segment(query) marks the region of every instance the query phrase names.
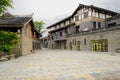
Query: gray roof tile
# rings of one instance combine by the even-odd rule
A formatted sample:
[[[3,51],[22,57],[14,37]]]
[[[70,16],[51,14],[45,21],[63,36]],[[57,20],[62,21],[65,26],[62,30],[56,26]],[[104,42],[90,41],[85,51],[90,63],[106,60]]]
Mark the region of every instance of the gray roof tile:
[[[5,18],[0,18],[0,25],[22,25],[29,21],[29,20],[33,18],[31,17],[3,17]]]

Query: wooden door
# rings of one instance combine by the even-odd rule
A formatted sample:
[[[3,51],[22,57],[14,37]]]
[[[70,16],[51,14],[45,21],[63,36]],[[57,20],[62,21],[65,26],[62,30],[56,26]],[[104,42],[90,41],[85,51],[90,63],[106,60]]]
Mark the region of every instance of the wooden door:
[[[72,50],[72,42],[69,43],[70,50]]]
[[[77,50],[80,51],[81,50],[80,47],[80,41],[77,41]]]

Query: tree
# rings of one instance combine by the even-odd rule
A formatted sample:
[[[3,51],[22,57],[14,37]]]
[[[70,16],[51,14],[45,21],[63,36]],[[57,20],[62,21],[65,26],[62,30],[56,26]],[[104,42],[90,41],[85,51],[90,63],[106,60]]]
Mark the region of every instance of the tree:
[[[43,33],[46,31],[44,29],[43,31],[44,27],[43,25],[46,24],[42,21],[38,22],[39,21],[35,21],[34,24],[35,24],[35,28],[38,32],[42,34]]]
[[[0,31],[0,52],[7,52],[5,53],[10,54],[10,52],[14,47],[14,45],[18,43],[18,39],[19,39],[16,33],[3,31]]]
[[[12,0],[0,0],[0,15],[4,14],[6,12],[8,8],[12,8]]]

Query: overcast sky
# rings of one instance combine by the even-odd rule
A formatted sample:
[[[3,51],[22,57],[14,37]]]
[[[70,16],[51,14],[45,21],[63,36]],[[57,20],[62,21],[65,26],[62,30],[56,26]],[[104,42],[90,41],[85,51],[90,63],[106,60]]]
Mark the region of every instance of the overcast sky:
[[[41,21],[45,22],[46,25],[44,26],[48,26],[54,23],[55,23],[55,22],[67,17],[67,16],[71,15],[78,6],[79,4],[80,3],[88,5],[93,5],[104,8],[115,11],[120,12],[120,0],[13,0],[13,9],[9,9],[10,13],[17,15],[25,15],[34,13],[34,16],[33,14],[34,21],[39,21],[43,20]]]

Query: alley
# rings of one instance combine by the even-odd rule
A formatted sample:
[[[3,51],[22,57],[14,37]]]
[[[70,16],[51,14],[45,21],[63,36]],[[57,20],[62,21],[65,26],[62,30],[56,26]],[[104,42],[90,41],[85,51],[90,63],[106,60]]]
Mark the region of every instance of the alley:
[[[17,58],[17,59],[4,62],[0,62],[0,80],[120,80],[120,55],[113,55],[116,53],[112,53],[112,55],[108,54],[109,53],[93,52],[74,51],[66,50],[57,50],[43,49],[38,51],[37,51],[34,53],[24,56]],[[108,78],[110,79],[107,79]]]

